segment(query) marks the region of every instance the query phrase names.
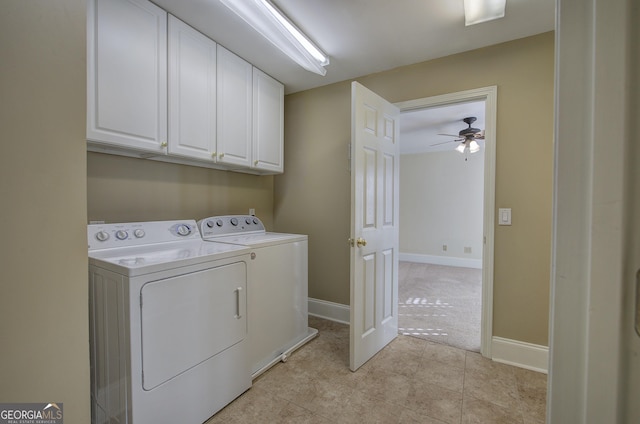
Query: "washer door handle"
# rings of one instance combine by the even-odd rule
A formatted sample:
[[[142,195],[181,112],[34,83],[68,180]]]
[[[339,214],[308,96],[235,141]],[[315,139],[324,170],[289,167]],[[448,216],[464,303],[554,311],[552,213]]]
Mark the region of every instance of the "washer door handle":
[[[237,287],[234,291],[236,295],[236,312],[235,317],[236,319],[240,319],[242,318],[241,307],[241,295],[242,287]]]

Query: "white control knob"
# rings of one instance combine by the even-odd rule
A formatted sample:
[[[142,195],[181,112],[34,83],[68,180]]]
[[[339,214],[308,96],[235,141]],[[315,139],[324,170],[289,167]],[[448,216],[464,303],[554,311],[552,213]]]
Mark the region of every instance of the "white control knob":
[[[141,238],[145,236],[145,231],[141,229],[136,229],[134,232],[134,236],[137,238]]]
[[[126,231],[122,230],[118,230],[115,235],[117,239],[122,240],[123,240],[127,239],[128,235],[128,234]]]
[[[220,219],[219,218],[216,222],[216,224],[218,227],[222,227],[223,225],[223,221]]]
[[[245,221],[246,224],[249,225],[253,222],[252,221],[251,218],[246,218]]]
[[[96,239],[99,241],[103,242],[109,239],[109,235],[107,232],[103,231],[99,231],[99,232],[95,234]]]
[[[233,219],[232,217],[230,221],[233,226],[237,226],[238,225],[238,221],[237,218],[234,217]]]
[[[191,232],[190,226],[182,224],[178,226],[176,230],[178,235],[182,236],[186,236],[190,234]]]
[[[258,225],[259,222],[257,218],[253,218],[253,224]]]
[[[206,225],[209,228],[213,228],[214,224],[214,222],[212,221],[208,221],[207,220]]]

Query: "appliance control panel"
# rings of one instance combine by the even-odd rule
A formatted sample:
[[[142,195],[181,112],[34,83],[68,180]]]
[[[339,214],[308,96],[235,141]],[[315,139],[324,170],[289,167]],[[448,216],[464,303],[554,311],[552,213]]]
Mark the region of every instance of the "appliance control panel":
[[[127,223],[99,224],[92,224],[88,225],[88,246],[90,251],[92,250],[125,247],[176,241],[197,240],[201,239],[195,220],[184,220],[180,221],[162,221]]]
[[[262,222],[256,216],[248,215],[228,215],[226,216],[215,216],[203,219],[198,222],[198,227],[203,238],[240,234],[265,233],[265,228]]]

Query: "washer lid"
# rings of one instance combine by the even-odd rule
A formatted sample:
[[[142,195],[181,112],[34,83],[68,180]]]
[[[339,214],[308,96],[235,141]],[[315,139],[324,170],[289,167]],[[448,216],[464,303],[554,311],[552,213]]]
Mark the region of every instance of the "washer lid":
[[[209,238],[206,240],[222,243],[229,243],[254,247],[260,247],[307,240],[309,236],[305,235],[282,233],[266,232],[268,233],[244,234],[239,234]]]
[[[244,246],[220,243],[204,242],[200,240],[185,242],[178,242],[100,250],[89,252],[89,261],[90,265],[98,266],[124,275],[133,276],[172,269],[176,268],[229,257],[249,253],[250,249]]]

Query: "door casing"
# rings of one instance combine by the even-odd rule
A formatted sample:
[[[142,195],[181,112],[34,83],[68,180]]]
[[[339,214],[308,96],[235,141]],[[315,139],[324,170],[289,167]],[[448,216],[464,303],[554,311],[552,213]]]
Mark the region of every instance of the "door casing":
[[[493,283],[494,261],[495,174],[496,160],[496,128],[497,106],[497,86],[485,87],[395,103],[401,112],[418,109],[430,108],[471,101],[485,101],[485,149],[483,219],[482,289],[481,343],[481,353],[484,357],[491,358],[493,318]]]

